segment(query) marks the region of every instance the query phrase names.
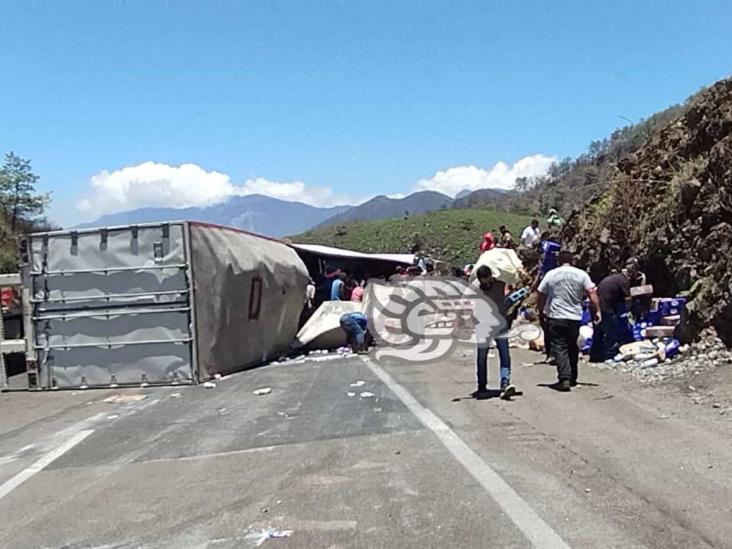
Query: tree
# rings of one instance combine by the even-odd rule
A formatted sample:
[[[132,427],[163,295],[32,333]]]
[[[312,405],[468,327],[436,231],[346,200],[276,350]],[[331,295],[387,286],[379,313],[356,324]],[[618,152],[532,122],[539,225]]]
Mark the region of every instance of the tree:
[[[39,177],[32,172],[30,160],[23,159],[12,152],[5,154],[5,160],[0,172],[0,205],[13,233],[17,232],[20,223],[30,223],[43,214],[50,200],[50,195],[37,192],[35,187]]]
[[[519,193],[523,193],[527,191],[529,187],[529,182],[527,177],[516,177],[515,182],[514,189]]]

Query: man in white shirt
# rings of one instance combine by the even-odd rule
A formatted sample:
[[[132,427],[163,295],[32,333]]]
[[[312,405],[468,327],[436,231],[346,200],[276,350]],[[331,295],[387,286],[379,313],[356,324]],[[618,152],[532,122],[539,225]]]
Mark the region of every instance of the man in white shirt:
[[[538,288],[538,308],[548,317],[548,329],[552,344],[552,353],[556,361],[558,373],[558,382],[555,388],[560,391],[567,392],[577,385],[579,349],[577,341],[583,309],[583,301],[585,296],[589,297],[593,306],[595,323],[600,323],[602,318],[600,305],[595,285],[586,272],[572,266],[572,253],[565,251],[561,251],[558,258],[560,266],[548,272],[542,280]]]
[[[525,228],[522,233],[521,238],[522,245],[528,248],[533,247],[540,239],[539,221],[537,219],[533,219],[530,225]]]

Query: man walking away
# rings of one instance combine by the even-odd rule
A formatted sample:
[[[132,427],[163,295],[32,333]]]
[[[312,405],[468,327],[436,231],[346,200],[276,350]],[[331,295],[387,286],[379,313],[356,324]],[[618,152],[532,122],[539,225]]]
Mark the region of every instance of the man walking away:
[[[340,325],[346,335],[347,342],[355,353],[362,354],[367,352],[365,340],[366,331],[368,323],[367,318],[363,313],[359,312],[344,313],[340,318]]]
[[[477,285],[484,295],[494,303],[506,326],[508,329],[508,322],[506,318],[505,283],[494,278],[492,271],[486,264],[478,268],[476,281],[472,283]],[[511,383],[511,361],[508,338],[505,334],[495,338],[496,346],[499,354],[500,372],[500,390],[502,399],[509,399],[516,393],[516,389]],[[489,350],[489,341],[483,342],[479,341],[477,351],[477,382],[478,386],[475,395],[479,396],[487,392],[487,362]]]
[[[523,246],[527,248],[531,248],[540,241],[541,235],[539,228],[539,222],[536,218],[531,221],[531,224],[524,229],[521,236],[521,242]]]
[[[594,329],[591,357],[593,361],[602,362],[613,358],[618,352],[619,347],[618,328],[621,315],[626,312],[626,308],[630,301],[630,281],[628,271],[624,269],[623,273],[612,274],[602,279],[597,287],[597,293],[599,298],[602,320]]]
[[[582,311],[583,300],[586,294],[590,299],[595,313],[595,323],[600,324],[602,317],[596,287],[586,272],[572,266],[572,254],[566,251],[561,251],[558,258],[560,266],[548,272],[539,284],[538,305],[540,311],[545,311],[548,318],[549,333],[552,343],[552,353],[556,362],[558,373],[558,382],[554,387],[563,392],[567,392],[577,385],[579,352],[578,340]]]

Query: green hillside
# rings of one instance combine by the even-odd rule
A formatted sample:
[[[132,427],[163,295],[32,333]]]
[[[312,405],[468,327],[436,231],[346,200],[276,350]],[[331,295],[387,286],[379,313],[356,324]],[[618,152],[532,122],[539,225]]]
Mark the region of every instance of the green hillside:
[[[349,223],[310,231],[290,237],[296,243],[320,244],[344,248],[365,252],[381,252],[406,253],[420,250],[451,265],[461,265],[475,261],[478,255],[478,248],[484,233],[489,230],[498,235],[498,226],[506,224],[517,239],[531,218],[524,215],[488,210],[467,209],[459,210],[446,209],[435,212],[403,218]]]

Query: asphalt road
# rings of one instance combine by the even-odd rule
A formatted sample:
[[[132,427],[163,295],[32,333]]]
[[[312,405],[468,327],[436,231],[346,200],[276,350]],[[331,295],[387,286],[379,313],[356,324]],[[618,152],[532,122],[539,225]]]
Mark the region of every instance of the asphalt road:
[[[553,381],[553,372],[547,366],[521,366],[537,357],[515,351],[514,379],[525,393],[511,402],[470,399],[474,379],[470,355],[430,366],[378,365],[355,357],[272,365],[227,377],[214,388],[190,387],[17,394],[0,395],[0,548],[160,547],[324,547],[732,547],[732,448],[728,424],[697,415],[675,414],[679,405],[669,393],[630,387],[613,373],[585,368],[583,388],[565,396],[540,385]],[[271,394],[256,396],[252,391],[270,386]],[[263,539],[267,529],[286,538]]]

